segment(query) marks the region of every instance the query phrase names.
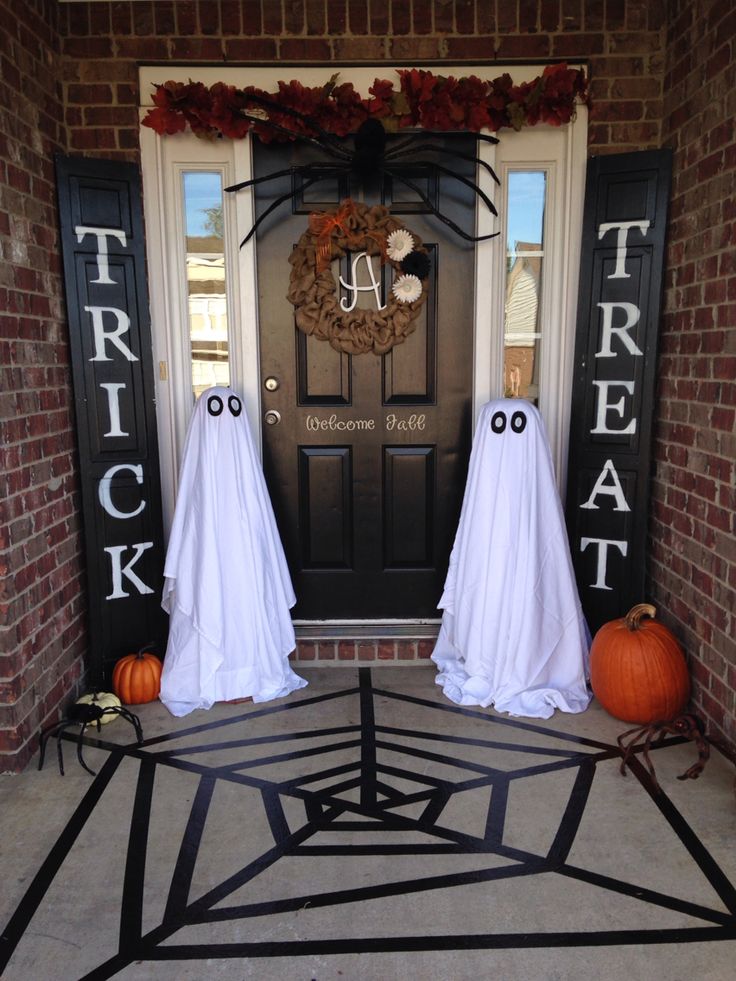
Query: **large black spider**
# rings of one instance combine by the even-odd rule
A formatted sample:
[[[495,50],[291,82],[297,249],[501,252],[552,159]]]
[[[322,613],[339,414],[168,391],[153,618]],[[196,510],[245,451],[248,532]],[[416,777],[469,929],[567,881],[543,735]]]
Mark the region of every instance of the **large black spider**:
[[[226,192],[234,192],[285,176],[300,177],[302,181],[300,189],[295,182],[290,191],[278,197],[258,218],[241,244],[245,245],[268,215],[297,193],[318,182],[351,173],[363,181],[385,174],[414,191],[431,212],[465,240],[475,242],[494,238],[499,232],[473,237],[436,208],[418,185],[403,172],[402,166],[408,163],[425,168],[431,173],[445,175],[462,183],[476,193],[495,217],[498,213],[490,198],[477,184],[436,160],[415,158],[416,153],[445,154],[481,165],[499,185],[499,179],[489,164],[476,156],[448,149],[430,141],[425,132],[416,132],[386,150],[387,134],[379,119],[367,118],[355,133],[353,149],[345,140],[324,130],[314,118],[289,107],[285,107],[259,96],[251,95],[250,100],[265,109],[291,116],[310,132],[295,132],[270,119],[245,113],[244,117],[260,127],[268,127],[274,132],[311,145],[321,150],[330,159],[286,168],[264,176],[253,178],[225,188]],[[486,134],[474,133],[475,138],[497,145],[499,139]],[[446,136],[467,136],[465,130],[442,134]]]
[[[93,703],[75,703],[70,708],[67,716],[43,729],[40,734],[40,751],[38,768],[39,772],[43,766],[47,740],[55,735],[57,739],[58,760],[60,773],[63,777],[64,772],[61,736],[66,729],[76,725],[81,726],[77,742],[77,756],[82,767],[92,775],[96,774],[85,762],[82,755],[83,737],[88,726],[97,724],[98,733],[101,729],[101,718],[106,715],[121,715],[134,727],[138,744],[143,744],[143,734],[139,718],[123,706],[103,706]]]

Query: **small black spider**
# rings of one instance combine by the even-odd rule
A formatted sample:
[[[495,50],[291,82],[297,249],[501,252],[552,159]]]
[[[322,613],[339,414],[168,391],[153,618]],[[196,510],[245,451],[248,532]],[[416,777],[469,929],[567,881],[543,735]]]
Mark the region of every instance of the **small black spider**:
[[[428,140],[426,132],[416,132],[387,149],[387,134],[379,119],[367,118],[355,133],[352,149],[345,140],[327,132],[311,117],[289,107],[285,107],[259,96],[251,95],[251,100],[265,109],[291,116],[310,132],[295,132],[270,119],[248,114],[243,115],[259,127],[267,127],[277,133],[319,148],[330,159],[290,167],[227,187],[225,192],[234,192],[288,175],[301,178],[301,191],[318,182],[352,173],[362,180],[385,174],[414,191],[431,212],[465,240],[474,242],[494,238],[499,232],[478,236],[471,236],[435,207],[416,182],[406,176],[405,169],[408,164],[426,169],[434,175],[443,174],[460,182],[476,193],[495,217],[498,213],[490,198],[477,184],[435,160],[414,157],[416,153],[445,154],[481,165],[499,185],[499,179],[488,163],[472,155],[448,149]],[[299,187],[295,181],[291,190],[277,198],[259,217],[243,241],[241,247],[251,238],[262,221],[279,206],[297,194]],[[473,137],[496,145],[499,139],[486,134],[474,133]],[[462,131],[442,134],[449,137],[468,135]]]
[[[96,772],[86,765],[82,756],[83,738],[87,727],[96,724],[98,733],[101,729],[101,719],[107,715],[120,715],[134,727],[138,744],[143,743],[143,735],[139,718],[123,706],[108,706],[104,707],[94,703],[75,703],[70,708],[67,716],[43,729],[40,734],[40,750],[38,770],[42,770],[47,742],[51,736],[56,736],[57,742],[58,759],[60,774],[64,776],[61,736],[66,729],[76,725],[81,726],[77,742],[77,756],[82,767],[93,776]]]

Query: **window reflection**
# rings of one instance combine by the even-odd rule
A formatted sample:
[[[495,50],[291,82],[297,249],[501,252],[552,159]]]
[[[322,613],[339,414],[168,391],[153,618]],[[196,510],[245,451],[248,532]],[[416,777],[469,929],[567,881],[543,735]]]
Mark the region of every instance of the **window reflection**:
[[[195,397],[212,385],[229,385],[230,380],[223,223],[223,204],[220,174],[196,171],[183,174],[183,193],[186,228],[186,272],[192,367],[192,384]]]
[[[541,336],[540,303],[544,254],[544,215],[546,192],[546,174],[542,171],[513,171],[508,174],[508,214],[504,346],[504,389],[506,397],[521,397],[537,403],[539,398],[539,349]]]

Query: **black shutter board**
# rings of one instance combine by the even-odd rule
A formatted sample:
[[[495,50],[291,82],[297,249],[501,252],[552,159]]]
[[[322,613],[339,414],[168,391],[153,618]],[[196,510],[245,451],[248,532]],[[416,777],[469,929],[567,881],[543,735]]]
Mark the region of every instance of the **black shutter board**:
[[[571,550],[582,603],[592,633],[607,621],[624,615],[633,604],[644,601],[652,432],[668,204],[670,194],[671,150],[656,150],[591,158],[588,166],[582,238],[582,252],[571,415],[566,514]],[[619,232],[619,223],[650,222],[644,229],[633,226]],[[604,224],[617,226],[599,235]]]
[[[151,333],[146,274],[140,175],[136,166],[125,162],[58,156],[56,162],[61,241],[73,377],[86,560],[91,684],[108,686],[115,661],[151,641],[160,657],[165,649],[167,618],[160,606],[163,581],[163,533]]]

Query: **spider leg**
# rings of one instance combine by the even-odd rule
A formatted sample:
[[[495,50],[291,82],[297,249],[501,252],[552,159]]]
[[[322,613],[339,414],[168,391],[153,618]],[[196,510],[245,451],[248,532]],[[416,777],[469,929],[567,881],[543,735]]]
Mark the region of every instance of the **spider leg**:
[[[433,167],[441,173],[451,176],[473,190],[483,201],[494,216],[498,217],[498,212],[488,196],[471,180],[463,176],[436,162],[431,162],[429,166]],[[395,172],[390,165],[384,168],[393,176]],[[424,162],[418,161],[417,164],[420,165]]]
[[[66,720],[59,720],[42,729],[39,735],[39,756],[38,771],[42,769],[44,761],[45,753],[48,741],[54,734],[66,725]]]
[[[60,775],[64,776],[65,774],[63,762],[63,756],[61,740],[61,736],[66,728],[70,727],[73,723],[66,721],[58,730],[55,735],[57,739],[57,752]]]
[[[84,722],[81,727],[77,742],[77,754],[79,762],[84,769],[93,776],[97,773],[91,769],[84,761],[82,753],[84,733],[89,723]],[[99,727],[99,720],[98,725]]]
[[[137,741],[139,745],[143,742],[143,735],[139,717],[134,714],[122,706],[117,707],[106,710],[108,712],[120,715],[134,727],[136,734]]]
[[[702,771],[710,757],[710,746],[706,737],[702,736],[696,736],[695,741],[698,751],[698,760],[683,773],[677,777],[678,780],[693,779],[697,779]]]
[[[626,765],[631,755],[638,738],[647,730],[648,726],[638,726],[626,731],[617,737],[619,748],[623,754],[620,766],[620,771],[622,775],[626,776]],[[624,739],[631,735],[632,737],[628,744],[624,746]]]
[[[649,749],[650,749],[655,736],[655,732],[651,726],[644,743],[643,754],[649,773],[655,788],[659,791],[660,789],[652,762],[649,756]],[[656,742],[660,742],[659,738]]]
[[[279,197],[262,213],[254,223],[251,229],[240,245],[241,248],[248,242],[264,219],[273,211],[287,200],[293,196],[294,191],[293,189]],[[323,177],[317,177],[305,181],[302,185],[302,190],[323,179]]]
[[[310,127],[321,139],[316,141],[313,137],[303,137],[327,150],[329,146],[348,161],[352,154],[339,140],[335,135],[328,132],[311,116],[300,112],[294,108],[282,105],[264,97],[248,94],[248,100],[280,114],[284,114],[296,119]],[[265,120],[245,115],[250,119],[261,124],[269,125],[276,130],[298,138],[303,136],[273,122],[269,119]]]
[[[398,162],[413,153],[427,151],[450,154],[455,157],[474,163],[483,167],[490,175],[496,183],[500,186],[500,180],[493,169],[488,162],[483,160],[476,156],[452,150],[435,144],[425,143],[414,147],[404,148],[392,147],[385,155],[386,161],[391,163]]]
[[[416,183],[407,178],[391,172],[392,177],[405,185],[415,192],[430,211],[434,215],[451,228],[466,241],[473,242],[484,241],[498,236],[501,232],[497,232],[481,236],[470,236],[453,221],[443,214],[431,203],[429,199],[421,190]]]
[[[260,177],[254,178],[229,186],[224,189],[227,192],[236,192],[245,188],[258,185],[275,179],[289,175],[293,176],[298,175],[302,175],[310,171],[315,169],[315,165],[301,165],[282,169]],[[346,167],[338,164],[326,164],[324,169],[329,170],[337,168],[341,174]]]
[[[338,144],[326,144],[322,140],[297,132],[272,121],[244,113],[240,113],[241,117],[254,124],[270,127],[275,132],[287,136],[290,141],[298,141],[309,144],[334,157],[344,162],[349,162],[351,156],[350,151]]]

